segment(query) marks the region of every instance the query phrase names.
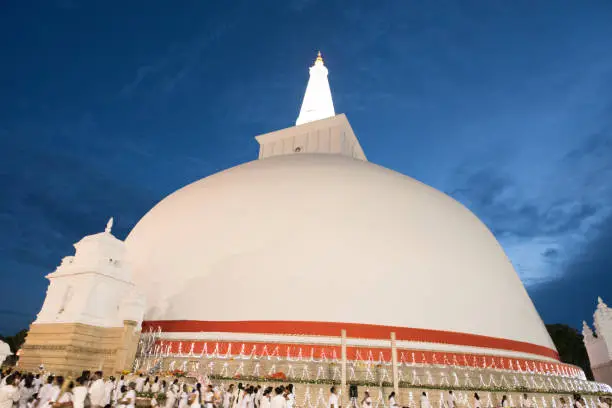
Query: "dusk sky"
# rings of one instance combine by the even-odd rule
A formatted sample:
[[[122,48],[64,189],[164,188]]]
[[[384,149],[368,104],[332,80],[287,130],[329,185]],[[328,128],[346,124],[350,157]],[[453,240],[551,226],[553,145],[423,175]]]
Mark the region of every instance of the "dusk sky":
[[[294,125],[317,49],[324,55],[337,114],[345,112],[369,160],[419,180],[453,196],[483,220],[501,242],[546,323],[566,323],[578,328],[582,320],[591,321],[598,294],[612,303],[612,1],[332,1],[328,0],[240,1],[149,1],[9,0],[0,4],[0,175],[0,334],[11,334],[31,323],[41,306],[48,283],[44,276],[54,270],[82,236],[102,231],[110,215],[115,217],[115,234],[122,239],[154,204],[178,188],[221,170],[258,158],[256,135]]]

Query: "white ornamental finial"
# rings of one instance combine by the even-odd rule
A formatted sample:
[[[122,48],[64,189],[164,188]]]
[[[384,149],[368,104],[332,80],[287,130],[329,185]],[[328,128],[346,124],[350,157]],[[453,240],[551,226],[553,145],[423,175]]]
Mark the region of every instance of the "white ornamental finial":
[[[320,52],[319,52],[314,64],[310,69],[310,76],[298,118],[295,126],[335,116],[335,112],[333,104],[331,92],[328,80],[328,70],[325,66]]]
[[[598,305],[607,306],[603,301],[601,297],[598,297]]]
[[[114,220],[111,216],[107,223],[105,230],[105,232],[110,234],[112,229]]]

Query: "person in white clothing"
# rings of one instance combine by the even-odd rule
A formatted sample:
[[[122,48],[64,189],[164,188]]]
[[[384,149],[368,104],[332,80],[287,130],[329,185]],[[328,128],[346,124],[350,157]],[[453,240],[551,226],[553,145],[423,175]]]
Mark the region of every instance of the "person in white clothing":
[[[166,408],[173,408],[175,404],[177,397],[177,395],[173,387],[169,387],[165,394],[166,396],[166,400],[164,406]]]
[[[482,408],[482,404],[479,396],[478,393],[474,393],[474,403],[473,408]]]
[[[372,400],[370,396],[369,391],[365,391],[364,393],[364,397],[361,403],[362,408],[371,408],[372,404]]]
[[[389,401],[389,407],[392,408],[399,408],[399,404],[396,402],[395,395],[396,395],[395,392],[391,392],[388,399]]]
[[[295,406],[295,402],[294,385],[290,383],[287,387],[288,392],[287,392],[286,396],[287,404],[287,408],[294,408]]]
[[[103,373],[100,371],[96,371],[93,376],[91,385],[89,389],[89,394],[92,408],[102,408],[106,405],[104,404],[105,398],[105,384],[103,378]]]
[[[529,398],[527,394],[523,394],[521,400],[520,405],[521,403],[521,408],[532,408],[533,404],[532,405],[532,400]]]
[[[420,408],[431,408],[431,405],[428,396],[426,392],[422,392],[421,396],[420,397]]]
[[[123,396],[122,393],[122,389],[125,385],[125,380],[123,375],[121,375],[119,379],[115,385],[113,399],[116,406],[118,402]]]
[[[455,408],[456,400],[456,399],[452,391],[453,390],[450,390],[447,395],[446,400],[446,408]]]
[[[41,387],[38,393],[37,400],[37,407],[42,407],[46,406],[49,399],[51,395],[51,391],[53,387],[54,380],[54,376],[48,376],[46,384]]]
[[[144,374],[140,374],[140,376],[136,379],[135,384],[135,391],[138,392],[142,392],[144,387],[145,379]]]
[[[213,408],[213,406],[214,394],[212,385],[209,384],[205,393],[204,394],[203,400],[204,408]]]
[[[179,401],[178,408],[187,408],[188,406],[189,394],[187,384],[183,384],[182,389],[179,395]]]
[[[339,408],[341,405],[338,397],[337,392],[335,387],[331,387],[330,392],[330,394],[328,402],[328,408]]]
[[[246,393],[244,396],[244,408],[255,408],[255,387],[251,386],[246,388]]]
[[[243,396],[238,406],[238,408],[253,408],[253,404],[252,393],[253,390],[252,387],[248,387],[244,389]]]
[[[237,389],[236,389],[233,401],[233,408],[236,408],[240,406],[241,399],[243,398],[244,394],[243,386],[242,383],[238,383]]]
[[[111,402],[113,395],[115,384],[115,378],[111,375],[108,380],[104,382],[104,406],[111,404]]]
[[[271,398],[271,408],[286,408],[286,400],[280,387],[275,388],[275,396]]]
[[[160,377],[156,376],[152,385],[151,386],[151,392],[154,393],[159,393],[160,391],[160,385],[159,378]]]
[[[509,407],[509,402],[506,395],[503,395],[502,398],[501,402],[501,406],[502,408],[506,408]]]
[[[20,394],[19,404],[19,408],[27,408],[27,405],[30,400],[33,399],[33,395],[35,394],[35,390],[33,382],[34,382],[34,377],[31,375],[29,375],[24,378],[20,384],[19,388]]]
[[[584,400],[582,398],[579,394],[576,394],[574,397],[575,402],[574,403],[574,407],[577,408],[584,408],[585,406]]]
[[[19,375],[15,374],[11,374],[4,378],[4,385],[0,386],[0,408],[12,408],[14,403],[18,402],[20,398],[20,394],[18,386],[20,379]]]
[[[63,394],[62,392],[62,388],[64,385],[64,379],[61,375],[54,378],[54,383],[51,389],[50,389],[46,404],[39,408],[52,408],[55,403],[59,403],[60,398]]]
[[[34,379],[33,383],[35,391],[34,390],[35,394],[38,394],[43,384],[43,382],[40,374],[37,374]]]
[[[272,390],[271,387],[270,388],[266,388],[263,392],[263,394],[260,400],[260,407],[258,408],[271,408],[271,397],[270,395]]]
[[[610,406],[603,397],[600,396],[597,403],[598,408],[610,408]]]
[[[74,387],[74,383],[71,381],[67,388],[61,391],[58,399],[53,405],[54,408],[73,407],[73,395],[72,391]]]
[[[233,403],[234,397],[234,384],[230,384],[227,390],[224,392],[223,397],[223,408],[231,408]]]
[[[128,390],[123,397],[121,403],[125,408],[135,408],[136,398],[135,384],[131,383]]]
[[[144,382],[142,392],[147,393],[150,391],[151,384],[150,381],[149,377],[146,377],[145,381]]]
[[[46,399],[46,403],[44,405],[40,405],[36,408],[52,408],[53,404],[58,401],[61,395],[61,390],[64,384],[64,379],[61,375],[54,378],[52,387],[50,389]]]
[[[197,382],[195,390],[192,393],[189,399],[190,408],[200,408],[201,406],[201,384]]]
[[[73,408],[85,408],[85,402],[88,392],[86,385],[85,387],[86,379],[83,377],[81,377],[76,380],[77,386],[73,388],[72,392],[73,396]]]

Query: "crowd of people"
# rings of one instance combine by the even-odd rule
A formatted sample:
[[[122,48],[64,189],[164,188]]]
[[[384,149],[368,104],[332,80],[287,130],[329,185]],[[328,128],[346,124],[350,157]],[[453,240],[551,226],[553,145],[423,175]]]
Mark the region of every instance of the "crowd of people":
[[[128,379],[124,376],[117,378],[111,376],[105,379],[101,370],[91,375],[86,371],[74,381],[57,376],[6,371],[0,373],[0,408],[135,408],[138,396],[149,398],[152,408],[296,408],[296,401],[293,384],[280,385],[276,387],[256,385],[230,384],[227,388],[210,384],[204,386],[200,383],[191,384],[183,379],[171,377],[149,377],[142,374]],[[482,402],[477,392],[473,394],[472,408],[481,408],[491,405],[501,408],[510,408],[511,404],[507,396],[503,395],[500,401],[494,404]],[[351,397],[348,408],[372,408],[372,400],[368,391],[364,391],[363,398]],[[586,402],[578,395],[573,395],[572,407],[564,398],[560,398],[557,408],[588,408]],[[336,387],[331,387],[327,402],[327,408],[341,408],[341,400]],[[457,400],[452,391],[448,392],[440,403],[440,408],[457,408]],[[526,394],[521,397],[518,407],[523,408],[537,408],[531,399]],[[420,408],[432,408],[427,392],[422,392],[419,402]],[[400,408],[393,391],[388,397],[388,408]],[[611,408],[610,399],[600,397],[596,408]]]
[[[474,408],[483,408],[492,406],[499,408],[511,408],[515,407],[522,408],[538,408],[533,399],[526,394],[521,395],[518,404],[511,402],[507,395],[502,395],[499,401],[484,402],[476,391],[472,398],[472,403],[469,405]],[[588,408],[586,401],[578,394],[573,394],[571,404],[569,398],[560,397],[556,408]],[[440,408],[457,408],[457,400],[455,395],[451,389],[445,396],[443,401],[440,401]],[[420,408],[432,408],[427,392],[422,392],[420,399]],[[611,408],[611,398],[599,397],[597,404],[597,408]]]
[[[153,407],[164,408],[295,408],[295,397],[293,385],[273,387],[264,387],[257,385],[230,384],[227,388],[210,384],[203,387],[201,383],[191,384],[178,378],[167,378],[140,376],[128,379],[123,375],[118,378],[111,376],[105,379],[101,370],[91,375],[85,373],[73,381],[68,381],[62,376],[9,372],[0,373],[0,408],[130,408],[135,408],[138,396],[147,397]]]

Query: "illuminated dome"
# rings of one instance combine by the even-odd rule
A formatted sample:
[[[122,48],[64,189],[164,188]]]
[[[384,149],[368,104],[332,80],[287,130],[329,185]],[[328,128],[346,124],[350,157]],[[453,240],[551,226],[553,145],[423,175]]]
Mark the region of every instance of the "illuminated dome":
[[[411,178],[368,162],[340,155],[294,154],[272,157],[247,163],[213,175],[182,188],[155,206],[137,225],[126,240],[136,283],[150,300],[144,320],[245,321],[296,321],[353,323],[429,329],[475,334],[519,341],[554,349],[546,330],[511,264],[493,235],[470,211],[448,196]]]
[[[336,360],[342,351],[350,361],[390,361],[389,340],[395,344],[399,362],[424,366],[447,366],[567,375],[584,380],[582,370],[560,363],[557,351],[520,280],[495,237],[477,217],[452,198],[409,177],[369,162],[345,115],[335,113],[323,59],[319,56],[310,71],[310,78],[296,126],[255,137],[260,145],[259,159],[206,177],[171,194],[144,216],[125,240],[135,284],[148,300],[142,330],[159,337],[139,361],[148,366],[159,363],[156,357],[183,358],[196,357],[225,360],[220,377],[229,376],[227,358],[238,354],[238,361],[274,355],[286,357],[288,363],[310,355],[308,362]],[[285,368],[289,377],[296,379],[290,364]],[[237,363],[236,374],[245,368]],[[474,370],[464,376],[480,375]]]

